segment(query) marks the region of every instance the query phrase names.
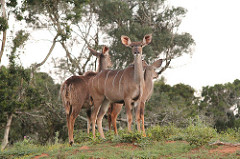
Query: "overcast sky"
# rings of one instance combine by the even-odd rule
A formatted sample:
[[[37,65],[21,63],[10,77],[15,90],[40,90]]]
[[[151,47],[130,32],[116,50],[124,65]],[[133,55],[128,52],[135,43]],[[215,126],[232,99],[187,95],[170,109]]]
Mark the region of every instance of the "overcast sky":
[[[193,37],[196,43],[192,57],[188,56],[185,56],[172,61],[172,69],[167,69],[162,76],[165,76],[167,83],[173,85],[179,83],[187,84],[199,91],[203,86],[212,85],[220,83],[232,82],[236,79],[240,79],[240,53],[239,49],[240,41],[240,0],[227,0],[229,1],[221,0],[169,0],[169,4],[177,6],[182,6],[188,10],[186,16],[183,20],[179,30],[181,32],[189,32]],[[25,53],[22,57],[22,63],[28,66],[35,62],[40,62],[46,55],[52,42],[42,40],[42,46],[35,45],[40,41],[32,41],[27,43]],[[51,63],[51,57],[61,56],[64,57],[64,52],[60,45],[56,45],[52,55],[47,62]],[[30,35],[33,37],[37,37],[40,39],[46,39],[46,35],[41,32],[35,32]],[[45,70],[49,69],[49,65],[45,64],[40,70]],[[4,56],[3,63],[8,59]]]
[[[188,57],[177,59],[173,62],[173,69],[167,69],[163,75],[167,77],[167,83],[172,84],[180,83],[188,84],[198,90],[200,90],[202,86],[211,85],[221,83],[232,82],[236,79],[240,79],[240,39],[240,0],[231,0],[227,1],[223,0],[169,0],[170,4],[185,7],[188,11],[186,16],[183,20],[179,31],[188,32],[192,35],[196,43],[192,58]]]

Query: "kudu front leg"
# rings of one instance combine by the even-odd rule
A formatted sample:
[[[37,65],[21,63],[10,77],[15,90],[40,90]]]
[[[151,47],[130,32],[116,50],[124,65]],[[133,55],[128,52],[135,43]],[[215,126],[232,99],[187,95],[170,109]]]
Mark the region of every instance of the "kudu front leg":
[[[132,105],[131,104],[132,100],[130,99],[126,99],[128,100],[124,100],[126,108],[126,111],[128,123],[128,131],[131,132],[132,118],[132,114],[131,109],[132,111]]]

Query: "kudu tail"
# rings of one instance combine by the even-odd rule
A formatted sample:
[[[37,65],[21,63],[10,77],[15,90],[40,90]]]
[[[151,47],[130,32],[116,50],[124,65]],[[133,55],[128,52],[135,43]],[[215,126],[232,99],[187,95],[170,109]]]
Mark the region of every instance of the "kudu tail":
[[[70,115],[72,111],[72,108],[70,98],[71,85],[66,85],[68,84],[64,83],[61,88],[61,95],[63,104],[65,108],[65,111],[67,115]]]

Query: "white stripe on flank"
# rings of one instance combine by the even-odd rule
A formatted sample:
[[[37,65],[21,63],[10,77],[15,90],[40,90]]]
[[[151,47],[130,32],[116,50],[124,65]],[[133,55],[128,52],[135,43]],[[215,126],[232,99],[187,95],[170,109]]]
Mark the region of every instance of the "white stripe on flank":
[[[99,76],[101,75],[99,74],[103,72],[101,71],[94,77]],[[99,89],[99,77],[98,79],[98,91]]]
[[[115,86],[114,83],[115,79],[117,76],[120,70],[119,70],[115,76],[112,83],[113,88],[113,90]]]
[[[106,75],[105,81],[104,84],[104,93],[106,97],[106,84],[109,74],[111,71],[109,70]]]
[[[93,80],[94,80],[96,76],[95,75],[92,79],[92,90],[93,88]]]
[[[124,73],[126,69],[124,69],[124,70],[119,81],[119,92],[121,96],[120,88],[121,90],[120,84],[121,86],[121,81]]]

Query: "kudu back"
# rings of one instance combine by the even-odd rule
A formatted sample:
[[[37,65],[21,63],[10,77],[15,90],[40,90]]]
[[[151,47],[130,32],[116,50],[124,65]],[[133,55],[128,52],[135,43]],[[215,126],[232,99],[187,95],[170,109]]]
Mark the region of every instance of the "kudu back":
[[[131,131],[132,116],[131,111],[132,107],[132,103],[137,102],[138,104],[143,93],[144,83],[144,79],[142,63],[142,48],[150,43],[153,35],[144,35],[143,41],[137,42],[131,42],[130,38],[126,36],[121,36],[122,43],[126,46],[131,48],[134,56],[134,60],[133,65],[128,66],[126,69],[120,70],[107,70],[103,71],[94,77],[89,81],[89,86],[90,94],[94,104],[94,108],[91,116],[92,124],[93,137],[95,137],[95,124],[97,118],[97,123],[98,129],[102,138],[105,138],[102,127],[102,120],[108,109],[110,103],[125,103],[127,116],[128,120],[128,130]]]
[[[66,114],[68,131],[69,141],[70,145],[72,145],[74,141],[73,137],[74,123],[82,108],[86,108],[87,110],[88,123],[87,128],[87,132],[89,133],[90,126],[91,112],[91,107],[89,104],[89,93],[88,82],[90,78],[96,76],[97,72],[87,72],[83,75],[76,76],[72,76],[69,78],[62,84],[61,89],[61,94],[63,105],[64,105]],[[98,53],[98,52],[90,48],[89,47],[90,52],[98,58],[98,72],[112,66],[109,54],[108,55],[109,50],[105,45],[102,50],[102,53]]]

